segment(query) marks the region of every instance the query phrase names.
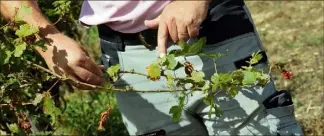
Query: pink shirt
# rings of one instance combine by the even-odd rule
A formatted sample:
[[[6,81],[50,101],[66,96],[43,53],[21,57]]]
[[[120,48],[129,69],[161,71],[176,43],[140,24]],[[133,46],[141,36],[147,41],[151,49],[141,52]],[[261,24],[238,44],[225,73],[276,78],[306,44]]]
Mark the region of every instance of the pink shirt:
[[[87,0],[83,2],[81,13],[80,16],[80,21],[86,24],[91,25],[106,24],[114,30],[125,33],[135,33],[147,29],[147,28],[144,24],[144,20],[148,20],[156,18],[161,13],[163,9],[171,0],[159,0],[155,1],[151,0],[129,0],[107,1],[99,1]]]

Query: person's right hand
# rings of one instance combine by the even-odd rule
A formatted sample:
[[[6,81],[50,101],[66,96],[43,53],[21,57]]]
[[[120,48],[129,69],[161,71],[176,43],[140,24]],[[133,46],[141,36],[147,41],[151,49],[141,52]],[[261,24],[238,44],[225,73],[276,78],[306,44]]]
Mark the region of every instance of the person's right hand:
[[[92,61],[87,52],[84,48],[75,41],[61,34],[57,34],[59,35],[52,36],[52,42],[50,46],[48,46],[48,50],[42,54],[49,68],[56,73],[61,75],[65,74],[69,78],[75,81],[83,82],[88,84],[100,86],[104,85],[104,80],[102,79],[103,73],[102,74],[103,67],[102,65],[98,65],[93,61]],[[78,88],[83,89],[93,89],[90,87],[74,83],[71,83]]]

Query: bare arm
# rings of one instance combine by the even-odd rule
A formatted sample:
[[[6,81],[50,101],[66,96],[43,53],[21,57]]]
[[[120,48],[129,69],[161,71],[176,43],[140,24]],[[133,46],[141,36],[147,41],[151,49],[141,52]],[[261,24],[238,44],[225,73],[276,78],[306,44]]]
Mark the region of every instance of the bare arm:
[[[103,73],[101,72],[102,66],[97,66],[89,57],[84,49],[77,42],[61,33],[48,21],[41,12],[38,6],[36,1],[23,1],[19,0],[15,1],[6,1],[0,0],[0,10],[5,19],[9,21],[13,20],[14,18],[16,8],[22,7],[20,6],[25,3],[33,10],[32,14],[24,16],[23,20],[27,23],[34,26],[39,28],[40,32],[39,33],[42,38],[47,41],[47,50],[43,51],[39,48],[36,49],[44,59],[51,70],[59,74],[66,74],[70,78],[74,80],[84,82],[95,85],[103,85],[104,81],[101,77]],[[76,86],[83,89],[90,89],[90,88],[83,86]]]
[[[14,18],[16,8],[18,9],[24,3],[28,4],[27,5],[27,6],[32,7],[33,11],[32,14],[24,16],[23,20],[27,23],[36,27],[40,28],[40,35],[45,39],[55,39],[55,36],[59,35],[61,36],[65,36],[61,34],[60,34],[58,30],[44,17],[39,8],[36,1],[0,1],[0,10],[5,19],[9,21],[12,21]],[[48,54],[47,55],[45,51],[44,53],[41,49],[37,48],[36,50],[43,56],[41,57],[47,58]]]

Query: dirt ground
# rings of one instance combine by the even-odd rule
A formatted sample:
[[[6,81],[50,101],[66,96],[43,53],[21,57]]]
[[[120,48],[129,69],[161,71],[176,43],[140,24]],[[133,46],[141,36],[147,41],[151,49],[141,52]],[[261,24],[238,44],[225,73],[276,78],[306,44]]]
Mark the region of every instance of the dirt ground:
[[[295,110],[295,114],[298,121],[302,126],[306,135],[324,135],[324,116],[323,112],[324,108],[323,104],[324,92],[324,56],[324,1],[245,1],[250,10],[258,31],[268,55],[271,64],[280,63],[284,63],[286,69],[292,72],[294,76],[292,80],[286,80],[282,79],[280,72],[273,72],[274,79],[278,90],[288,90],[292,92],[294,98]]]

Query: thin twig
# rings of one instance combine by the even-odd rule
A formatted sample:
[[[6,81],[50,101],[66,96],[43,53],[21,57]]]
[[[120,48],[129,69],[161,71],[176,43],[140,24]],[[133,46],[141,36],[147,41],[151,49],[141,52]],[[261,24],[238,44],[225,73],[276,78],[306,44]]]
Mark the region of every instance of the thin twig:
[[[71,81],[79,85],[81,85],[89,87],[95,89],[105,89],[104,87],[100,86],[93,85],[86,83],[78,81],[73,80],[65,77],[63,77],[41,66],[36,64],[31,64],[34,66],[42,70],[55,76],[61,80],[67,81]],[[123,89],[111,88],[113,89],[109,89],[109,91],[118,92],[139,92],[143,93],[154,92],[168,92],[183,91],[181,90],[149,90],[145,91],[143,90],[127,89]],[[134,72],[134,74],[139,74],[144,75],[146,74],[137,73],[139,72]],[[125,73],[128,71],[121,71]],[[129,72],[127,73],[131,73],[133,72]]]
[[[1,30],[5,27],[9,25],[11,22],[8,22],[8,23],[1,27],[0,30]]]
[[[216,96],[222,92],[223,91],[218,91],[213,95]]]
[[[171,92],[184,91],[182,90],[142,90],[128,89],[122,89],[115,88],[111,89],[111,91],[120,92],[132,92],[147,93],[151,93],[154,92],[152,93],[161,92]]]
[[[149,75],[142,73],[136,72],[133,70],[129,71],[119,71],[119,73],[124,73],[135,74],[145,76],[147,77]]]
[[[33,66],[42,70],[57,77],[58,78],[62,79],[63,80],[67,79],[65,78],[64,78],[61,76],[55,73],[50,70],[43,67],[37,64],[32,64]],[[30,61],[30,63],[31,63],[31,62]]]
[[[54,88],[52,87],[56,87],[55,86],[60,80],[59,78],[48,90],[48,92]]]
[[[60,20],[64,17],[62,16],[61,15],[57,21],[52,24],[55,25],[60,21],[62,21]]]
[[[103,87],[89,84],[87,83],[82,82],[73,80],[72,79],[61,76],[53,72],[52,71],[41,66],[36,64],[31,64],[34,66],[37,68],[38,68],[48,73],[53,75],[61,80],[66,81],[71,81],[79,85],[83,85],[94,89],[104,88]]]
[[[217,71],[216,62],[215,64],[215,59],[213,59],[214,69],[215,69],[215,73],[218,74]]]
[[[22,103],[18,105],[24,106],[33,105],[33,103]],[[0,108],[8,106],[10,106],[10,104],[5,104],[7,103],[3,104],[0,104]]]
[[[149,75],[143,73],[137,72],[136,72],[133,70],[129,71],[119,71],[119,73],[124,73],[135,74],[143,76],[148,77]],[[175,80],[181,80],[185,78],[179,78],[175,76],[174,79]],[[165,75],[160,75],[163,77],[167,78],[167,76]],[[175,74],[174,73],[174,75],[175,75]]]

